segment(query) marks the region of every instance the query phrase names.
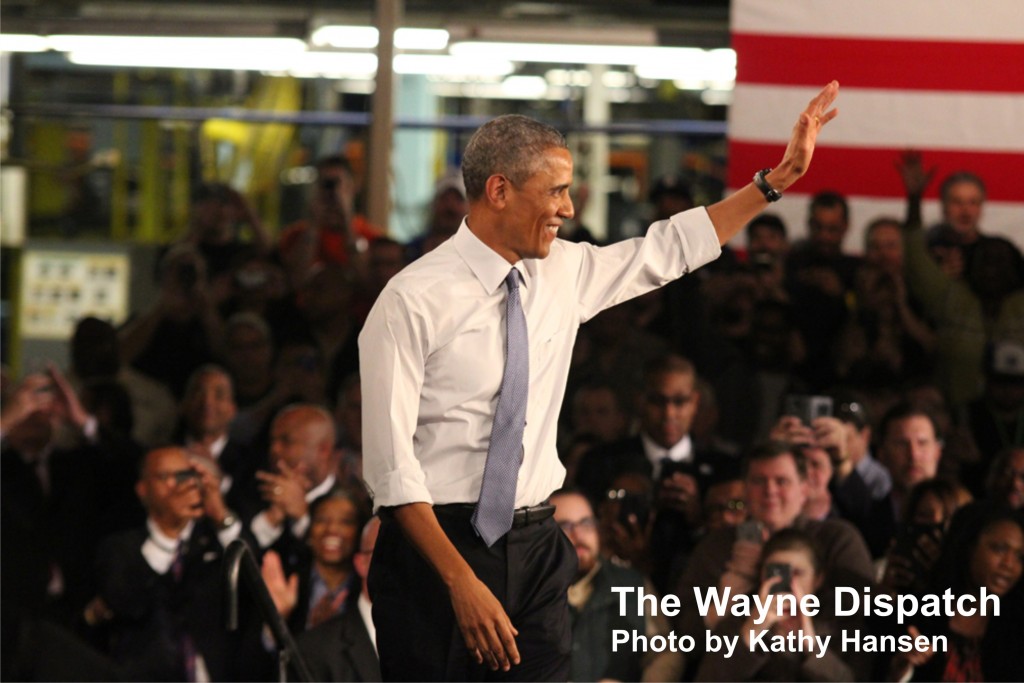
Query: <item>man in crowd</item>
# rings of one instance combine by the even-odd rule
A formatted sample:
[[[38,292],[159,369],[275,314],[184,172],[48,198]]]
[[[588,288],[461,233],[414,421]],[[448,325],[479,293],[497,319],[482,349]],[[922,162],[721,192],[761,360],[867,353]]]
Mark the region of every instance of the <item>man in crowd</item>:
[[[348,159],[340,155],[331,155],[318,160],[315,165],[317,174],[309,205],[309,217],[287,226],[280,238],[280,247],[285,253],[308,241],[312,243],[312,262],[348,265],[359,255],[366,252],[369,242],[381,235],[381,231],[369,223],[365,217],[355,212],[356,185],[352,167]],[[307,270],[310,263],[305,263]]]
[[[905,402],[895,406],[886,413],[880,424],[880,462],[888,470],[892,484],[889,494],[872,505],[863,531],[873,556],[878,557],[884,555],[902,517],[903,508],[910,490],[918,483],[936,477],[943,451],[942,435],[936,418],[929,407]]]
[[[801,529],[811,536],[821,550],[826,584],[823,594],[830,595],[834,586],[849,586],[860,590],[873,584],[874,572],[869,552],[861,536],[854,527],[844,520],[828,519],[821,521],[807,519],[803,514],[807,499],[807,464],[802,452],[788,443],[773,441],[754,448],[744,460],[744,474],[748,520],[742,525],[710,532],[697,545],[674,593],[680,597],[682,604],[676,632],[703,638],[705,629],[714,629],[722,615],[712,610],[704,617],[699,613],[694,595],[695,587],[703,591],[717,586],[720,593],[728,586],[734,594],[755,592],[760,584],[758,570],[761,546],[773,532],[787,528]]]
[[[735,474],[739,467],[728,456],[696,452],[690,433],[700,400],[695,369],[689,361],[676,355],[668,355],[649,363],[645,370],[645,389],[638,408],[640,425],[639,435],[593,449],[580,464],[577,482],[595,504],[602,498],[615,477],[628,472],[644,475],[656,483],[656,506],[658,513],[650,541],[650,570],[656,587],[663,592],[670,588],[678,570],[700,526],[701,496],[713,480]]]
[[[801,376],[815,389],[831,384],[834,371],[831,353],[832,345],[846,318],[846,293],[853,289],[854,275],[860,259],[843,252],[843,241],[848,231],[850,219],[847,198],[835,192],[821,192],[812,197],[808,218],[808,238],[794,245],[788,255],[786,263],[786,287],[793,305],[798,326],[807,344],[808,355],[805,360]]]
[[[681,652],[643,653],[627,647],[612,651],[610,635],[616,629],[668,636],[669,623],[663,614],[653,615],[649,611],[641,616],[633,608],[623,613],[619,606],[619,594],[611,592],[613,587],[628,587],[652,593],[654,589],[640,572],[601,559],[600,541],[593,509],[583,494],[564,489],[552,495],[550,500],[555,507],[554,518],[575,548],[578,565],[576,577],[568,592],[572,627],[572,654],[569,681],[625,680],[678,681],[684,667]]]
[[[100,546],[97,557],[100,596],[89,605],[86,617],[90,623],[108,622],[108,653],[123,670],[125,680],[230,680],[239,675],[244,657],[239,657],[239,635],[228,633],[223,626],[222,557],[224,548],[241,534],[242,524],[230,516],[220,494],[220,485],[212,470],[194,460],[180,446],[154,450],[147,454],[135,489],[148,514],[145,526],[111,537]]]
[[[221,492],[232,508],[248,519],[259,510],[259,501],[246,493],[251,490],[255,473],[259,466],[254,452],[230,436],[231,427],[237,414],[232,379],[226,370],[217,365],[209,364],[198,368],[188,380],[180,410],[183,428],[183,445],[194,458],[202,459],[219,474]]]
[[[249,528],[261,549],[274,548],[289,571],[294,567],[292,545],[301,544],[310,525],[309,508],[312,501],[329,491],[336,482],[336,464],[334,455],[335,429],[331,415],[321,407],[309,404],[299,404],[285,407],[275,418],[271,427],[271,471],[257,471],[256,477],[264,508],[252,518]]]

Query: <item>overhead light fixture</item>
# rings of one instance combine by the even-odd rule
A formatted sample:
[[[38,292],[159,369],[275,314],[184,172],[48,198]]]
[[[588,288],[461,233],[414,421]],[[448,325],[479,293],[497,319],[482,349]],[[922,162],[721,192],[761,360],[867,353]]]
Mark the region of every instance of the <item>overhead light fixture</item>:
[[[732,49],[705,50],[698,48],[614,45],[563,44],[465,41],[452,44],[450,51],[452,55],[473,59],[501,57],[515,61],[586,65],[591,64],[633,66],[638,77],[656,80],[681,80],[690,83],[700,83],[701,90],[710,84],[730,88],[735,79],[736,56]]]
[[[460,80],[468,80],[506,76],[514,71],[514,65],[510,60],[498,58],[478,59],[469,59],[448,55],[401,54],[395,56],[393,64],[396,73],[405,74],[415,74],[454,78]]]
[[[306,47],[303,41],[291,38],[255,38],[112,36],[56,35],[49,38],[53,49],[67,53],[72,64],[135,67],[251,70],[265,70],[281,66],[305,52]]]
[[[212,56],[220,52],[233,52],[246,55],[273,54],[278,55],[302,53],[306,50],[305,42],[296,38],[272,37],[180,37],[158,36],[111,36],[89,35],[53,35],[48,38],[50,47],[60,52],[103,52],[132,51],[158,53],[199,52]]]
[[[541,76],[510,76],[503,80],[500,86],[501,91],[505,97],[515,99],[540,99],[544,97],[548,89],[547,81]]]
[[[676,86],[685,89],[704,89],[713,85],[718,89],[726,88],[731,89],[736,77],[736,58],[735,51],[731,49],[704,50],[695,48],[678,48],[680,51],[673,60],[646,60],[635,65],[635,72],[639,78],[676,81]]]
[[[452,55],[471,57],[499,56],[515,61],[573,64],[633,65],[657,63],[671,63],[677,60],[694,60],[699,55],[715,52],[695,48],[619,45],[536,43],[464,41],[452,44],[449,50]]]
[[[285,64],[281,64],[275,69],[271,70],[302,78],[322,77],[327,78],[340,78],[360,80],[373,78],[376,74],[378,62],[376,55],[369,53],[311,51],[296,56]]]
[[[331,47],[339,49],[371,49],[377,47],[379,40],[379,33],[377,28],[369,26],[325,25],[315,30],[310,38],[315,47]],[[395,31],[394,41],[397,48],[407,50],[442,50],[448,46],[449,32],[443,29],[400,28]]]
[[[0,52],[41,52],[50,49],[49,43],[48,39],[42,36],[22,34],[0,34]]]

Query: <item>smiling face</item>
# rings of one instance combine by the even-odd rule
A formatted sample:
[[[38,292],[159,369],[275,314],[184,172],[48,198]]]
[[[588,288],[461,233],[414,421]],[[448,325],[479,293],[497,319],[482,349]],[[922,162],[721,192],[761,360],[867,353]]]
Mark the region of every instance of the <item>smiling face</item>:
[[[1009,520],[1000,520],[990,525],[982,531],[970,560],[970,574],[975,583],[980,587],[985,587],[991,593],[1002,596],[1008,593],[1020,580],[1024,563],[1024,531],[1020,526]]]
[[[309,534],[309,543],[315,560],[321,564],[339,566],[351,562],[357,549],[356,542],[360,531],[358,510],[352,501],[342,498],[332,498],[321,502],[311,519]]]
[[[784,453],[777,457],[755,460],[749,463],[746,479],[746,491],[749,513],[751,517],[760,521],[773,532],[791,526],[804,507],[807,499],[807,482],[800,474],[792,454]]]
[[[568,150],[561,148],[548,148],[540,159],[533,174],[517,186],[504,176],[493,176],[489,182],[499,182],[504,201],[501,213],[501,226],[496,237],[497,243],[491,245],[500,255],[513,264],[524,258],[545,258],[563,222],[573,217],[574,211],[569,192],[573,175],[573,165],[571,155]]]

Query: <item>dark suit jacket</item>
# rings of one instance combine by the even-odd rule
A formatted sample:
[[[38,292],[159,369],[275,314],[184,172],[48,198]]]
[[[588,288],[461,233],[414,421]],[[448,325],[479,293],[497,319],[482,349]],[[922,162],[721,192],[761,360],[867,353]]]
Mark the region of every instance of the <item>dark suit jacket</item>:
[[[302,633],[296,638],[298,647],[310,668],[315,680],[320,681],[382,681],[378,656],[354,601],[345,613],[324,622],[318,626]]]
[[[44,491],[33,465],[26,463],[17,451],[7,448],[0,455],[0,522],[3,546],[0,562],[4,640],[8,644],[22,618],[40,616],[44,606],[63,622],[68,615],[76,614],[95,593],[92,560],[96,546],[124,493],[112,485],[112,470],[108,452],[93,446],[84,446],[68,450],[54,450],[49,457],[48,473],[49,491]],[[47,597],[47,586],[55,569],[60,571],[64,587],[63,598],[57,603]]]
[[[131,530],[106,539],[101,545],[97,557],[97,574],[100,578],[100,593],[114,615],[109,630],[108,652],[122,668],[128,680],[185,680],[183,662],[178,649],[182,631],[190,635],[213,680],[230,680],[236,677],[233,669],[240,636],[227,633],[224,622],[225,602],[222,583],[222,561],[223,551],[212,524],[206,519],[197,520],[188,544],[182,580],[176,582],[170,571],[162,575],[156,573],[142,555],[141,548],[149,533],[145,528]]]

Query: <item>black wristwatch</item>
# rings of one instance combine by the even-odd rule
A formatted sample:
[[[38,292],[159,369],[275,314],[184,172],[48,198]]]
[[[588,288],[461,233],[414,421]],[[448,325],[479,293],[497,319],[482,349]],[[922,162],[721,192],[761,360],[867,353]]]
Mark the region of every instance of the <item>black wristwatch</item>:
[[[782,198],[782,192],[772,187],[768,182],[765,177],[773,168],[764,168],[753,175],[753,182],[757,188],[761,191],[765,198],[770,203],[775,202]]]

